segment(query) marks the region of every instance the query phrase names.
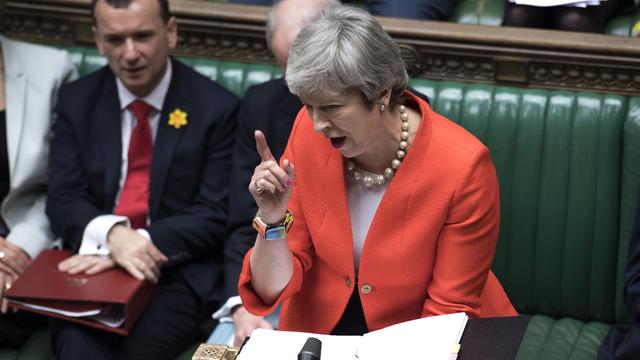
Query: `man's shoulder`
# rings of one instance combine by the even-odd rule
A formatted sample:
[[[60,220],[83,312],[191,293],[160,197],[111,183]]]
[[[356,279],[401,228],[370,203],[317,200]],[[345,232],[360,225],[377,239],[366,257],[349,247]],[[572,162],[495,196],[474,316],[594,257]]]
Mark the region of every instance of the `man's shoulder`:
[[[96,88],[97,85],[104,82],[107,78],[111,77],[114,81],[115,78],[110,70],[108,66],[104,66],[95,71],[81,77],[67,84],[62,87],[61,92],[65,93],[84,92],[89,88]]]
[[[37,61],[40,66],[43,64],[42,59],[44,58],[48,59],[46,63],[53,61],[60,61],[67,58],[68,54],[65,50],[59,49],[53,47],[21,41],[15,40],[8,38],[4,38],[4,43],[12,49],[9,50],[17,55],[24,61]]]
[[[188,95],[195,99],[210,102],[214,96],[216,101],[237,101],[238,97],[215,81],[198,72],[192,68],[176,59],[173,59],[172,63],[173,69],[173,77],[189,85],[182,87],[191,93]]]
[[[20,41],[2,37],[1,40],[7,54],[11,59],[11,63],[19,64],[19,69],[32,79],[38,79],[35,81],[47,81],[48,78],[51,81],[56,81],[61,77],[68,76],[68,73],[73,71],[73,64],[67,51],[47,46]]]
[[[242,100],[242,107],[246,113],[251,114],[262,113],[277,109],[283,109],[285,113],[279,112],[273,113],[275,116],[291,115],[291,121],[301,106],[300,102],[296,96],[290,93],[283,78],[277,78],[263,83],[251,86],[246,92]]]
[[[257,84],[250,87],[246,92],[244,99],[265,99],[270,100],[275,99],[279,100],[284,95],[290,94],[285,82],[283,78],[276,78],[263,83]]]
[[[116,90],[115,81],[115,77],[108,67],[108,65],[62,86],[59,91],[58,96],[58,109],[65,108],[65,105],[69,105],[73,108],[82,108],[84,104],[92,104],[99,99],[107,81],[111,81],[114,93]]]

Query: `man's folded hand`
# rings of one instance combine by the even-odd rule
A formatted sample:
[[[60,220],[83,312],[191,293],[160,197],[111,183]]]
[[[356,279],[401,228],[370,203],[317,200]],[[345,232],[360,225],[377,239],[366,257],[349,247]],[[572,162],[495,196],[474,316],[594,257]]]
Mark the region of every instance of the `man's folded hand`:
[[[71,274],[77,274],[83,272],[89,275],[96,274],[105,270],[113,268],[115,265],[114,261],[109,256],[91,255],[81,255],[77,254],[66,259],[58,264],[58,268],[60,271],[67,272]]]
[[[4,238],[0,236],[0,270],[10,274],[16,277],[20,275],[26,269],[30,262],[30,258],[22,248],[9,242]]]
[[[160,277],[160,271],[163,264],[167,262],[168,258],[163,254],[159,250],[151,241],[134,230],[121,225],[115,225],[110,231],[108,235],[107,243],[111,253],[111,257],[117,264],[125,269],[134,277],[141,280],[145,279],[157,283]]]

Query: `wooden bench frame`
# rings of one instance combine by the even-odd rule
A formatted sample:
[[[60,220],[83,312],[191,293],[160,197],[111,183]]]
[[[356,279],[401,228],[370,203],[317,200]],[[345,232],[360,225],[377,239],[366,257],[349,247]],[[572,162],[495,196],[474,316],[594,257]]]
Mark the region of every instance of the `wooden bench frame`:
[[[640,95],[640,40],[635,38],[543,30],[510,28],[388,18],[379,18],[382,24],[400,46],[411,76],[430,79],[439,79],[545,88],[602,92],[629,95]],[[265,26],[268,8],[264,7],[211,2],[199,0],[172,0],[172,12],[179,18],[179,46],[175,54],[215,59],[259,63],[275,63],[264,41]],[[5,35],[29,41],[70,46],[94,46],[89,8],[90,0],[8,0],[3,27]]]

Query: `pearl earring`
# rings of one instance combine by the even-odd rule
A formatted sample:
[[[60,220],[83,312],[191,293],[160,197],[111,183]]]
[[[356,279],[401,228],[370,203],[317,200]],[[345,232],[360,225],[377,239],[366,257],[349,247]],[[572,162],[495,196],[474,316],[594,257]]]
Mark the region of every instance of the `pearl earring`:
[[[385,104],[381,104],[380,107],[380,112],[384,112],[386,108]]]

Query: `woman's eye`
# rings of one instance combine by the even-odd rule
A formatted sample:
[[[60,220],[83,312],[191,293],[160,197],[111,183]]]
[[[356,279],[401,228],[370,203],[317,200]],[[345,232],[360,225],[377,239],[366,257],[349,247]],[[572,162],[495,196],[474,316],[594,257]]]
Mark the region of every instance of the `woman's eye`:
[[[330,112],[338,110],[340,107],[340,105],[326,105],[328,106],[324,106],[323,109],[326,112]]]

